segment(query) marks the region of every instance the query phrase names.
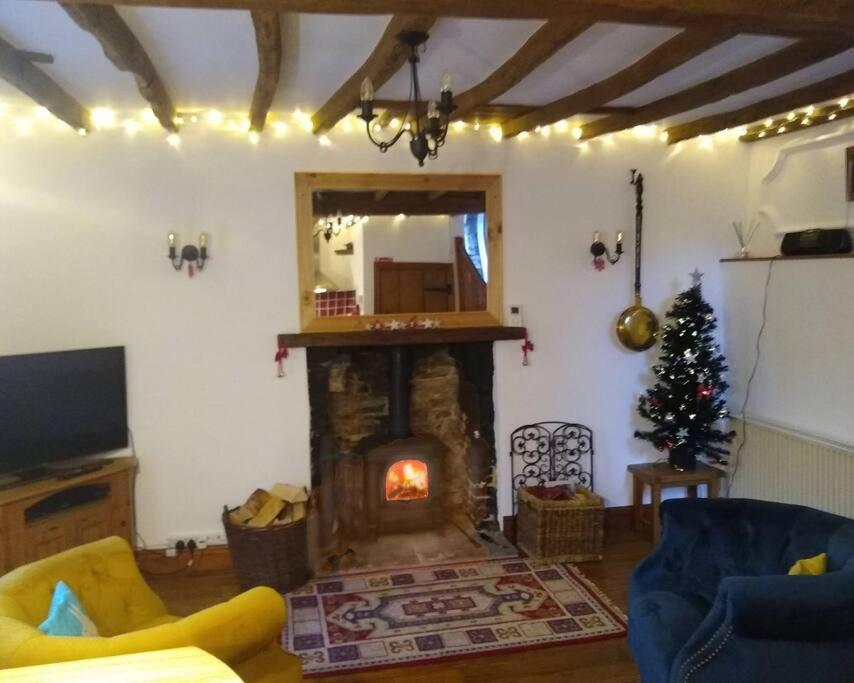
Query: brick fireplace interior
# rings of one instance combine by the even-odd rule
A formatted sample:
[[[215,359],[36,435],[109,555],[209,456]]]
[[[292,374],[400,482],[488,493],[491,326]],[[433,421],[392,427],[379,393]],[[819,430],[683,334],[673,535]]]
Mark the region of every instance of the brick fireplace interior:
[[[409,346],[307,349],[312,430],[311,447],[312,486],[318,503],[312,530],[313,561],[318,574],[361,568],[510,555],[515,551],[499,533],[496,510],[492,343],[486,341],[439,346]]]

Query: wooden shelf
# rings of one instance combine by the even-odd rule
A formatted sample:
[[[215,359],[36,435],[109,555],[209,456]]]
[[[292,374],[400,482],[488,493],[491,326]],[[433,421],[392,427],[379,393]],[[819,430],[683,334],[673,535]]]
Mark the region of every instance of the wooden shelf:
[[[779,255],[775,256],[753,257],[742,258],[738,257],[720,259],[720,263],[741,262],[766,262],[771,260],[780,261],[805,260],[822,259],[847,259],[854,258],[854,253],[849,253],[845,254],[808,255],[800,256],[787,256]]]
[[[278,339],[279,344],[288,348],[331,347],[415,345],[494,341],[523,339],[527,329],[523,327],[512,327],[494,326],[489,327],[449,328],[390,330],[365,330],[349,332],[330,332],[279,334]]]

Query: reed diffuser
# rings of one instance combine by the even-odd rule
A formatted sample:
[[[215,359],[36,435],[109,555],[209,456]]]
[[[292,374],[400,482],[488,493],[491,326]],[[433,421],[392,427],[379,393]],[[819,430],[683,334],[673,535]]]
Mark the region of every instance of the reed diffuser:
[[[748,228],[745,232],[744,225],[741,221],[733,221],[732,225],[740,246],[740,251],[739,253],[741,258],[748,258],[749,254],[748,247],[753,238],[760,223],[760,221],[753,219],[750,223]]]

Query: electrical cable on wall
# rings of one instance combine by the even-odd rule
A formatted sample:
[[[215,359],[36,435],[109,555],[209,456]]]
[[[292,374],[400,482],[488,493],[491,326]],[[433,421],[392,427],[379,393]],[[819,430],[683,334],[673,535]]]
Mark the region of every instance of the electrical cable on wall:
[[[769,288],[774,264],[779,256],[774,256],[769,262],[764,288],[761,324],[755,343],[755,357],[753,366],[746,385],[745,394],[741,409],[742,429],[742,437],[733,459],[726,492],[726,497],[730,497],[731,491],[737,474],[742,452],[747,442],[747,414],[752,384],[757,372],[761,359],[761,343],[767,323],[767,308],[769,296]]]

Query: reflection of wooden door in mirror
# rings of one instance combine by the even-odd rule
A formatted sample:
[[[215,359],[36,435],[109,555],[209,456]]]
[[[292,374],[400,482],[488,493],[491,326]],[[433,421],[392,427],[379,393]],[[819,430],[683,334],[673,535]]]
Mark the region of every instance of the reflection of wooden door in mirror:
[[[449,263],[434,263],[390,262],[379,261],[374,263],[374,314],[450,312],[454,310],[453,265]]]
[[[487,299],[487,290],[486,283],[473,263],[465,248],[464,239],[460,237],[455,237],[455,250],[459,296],[459,311],[480,311],[486,309]]]

